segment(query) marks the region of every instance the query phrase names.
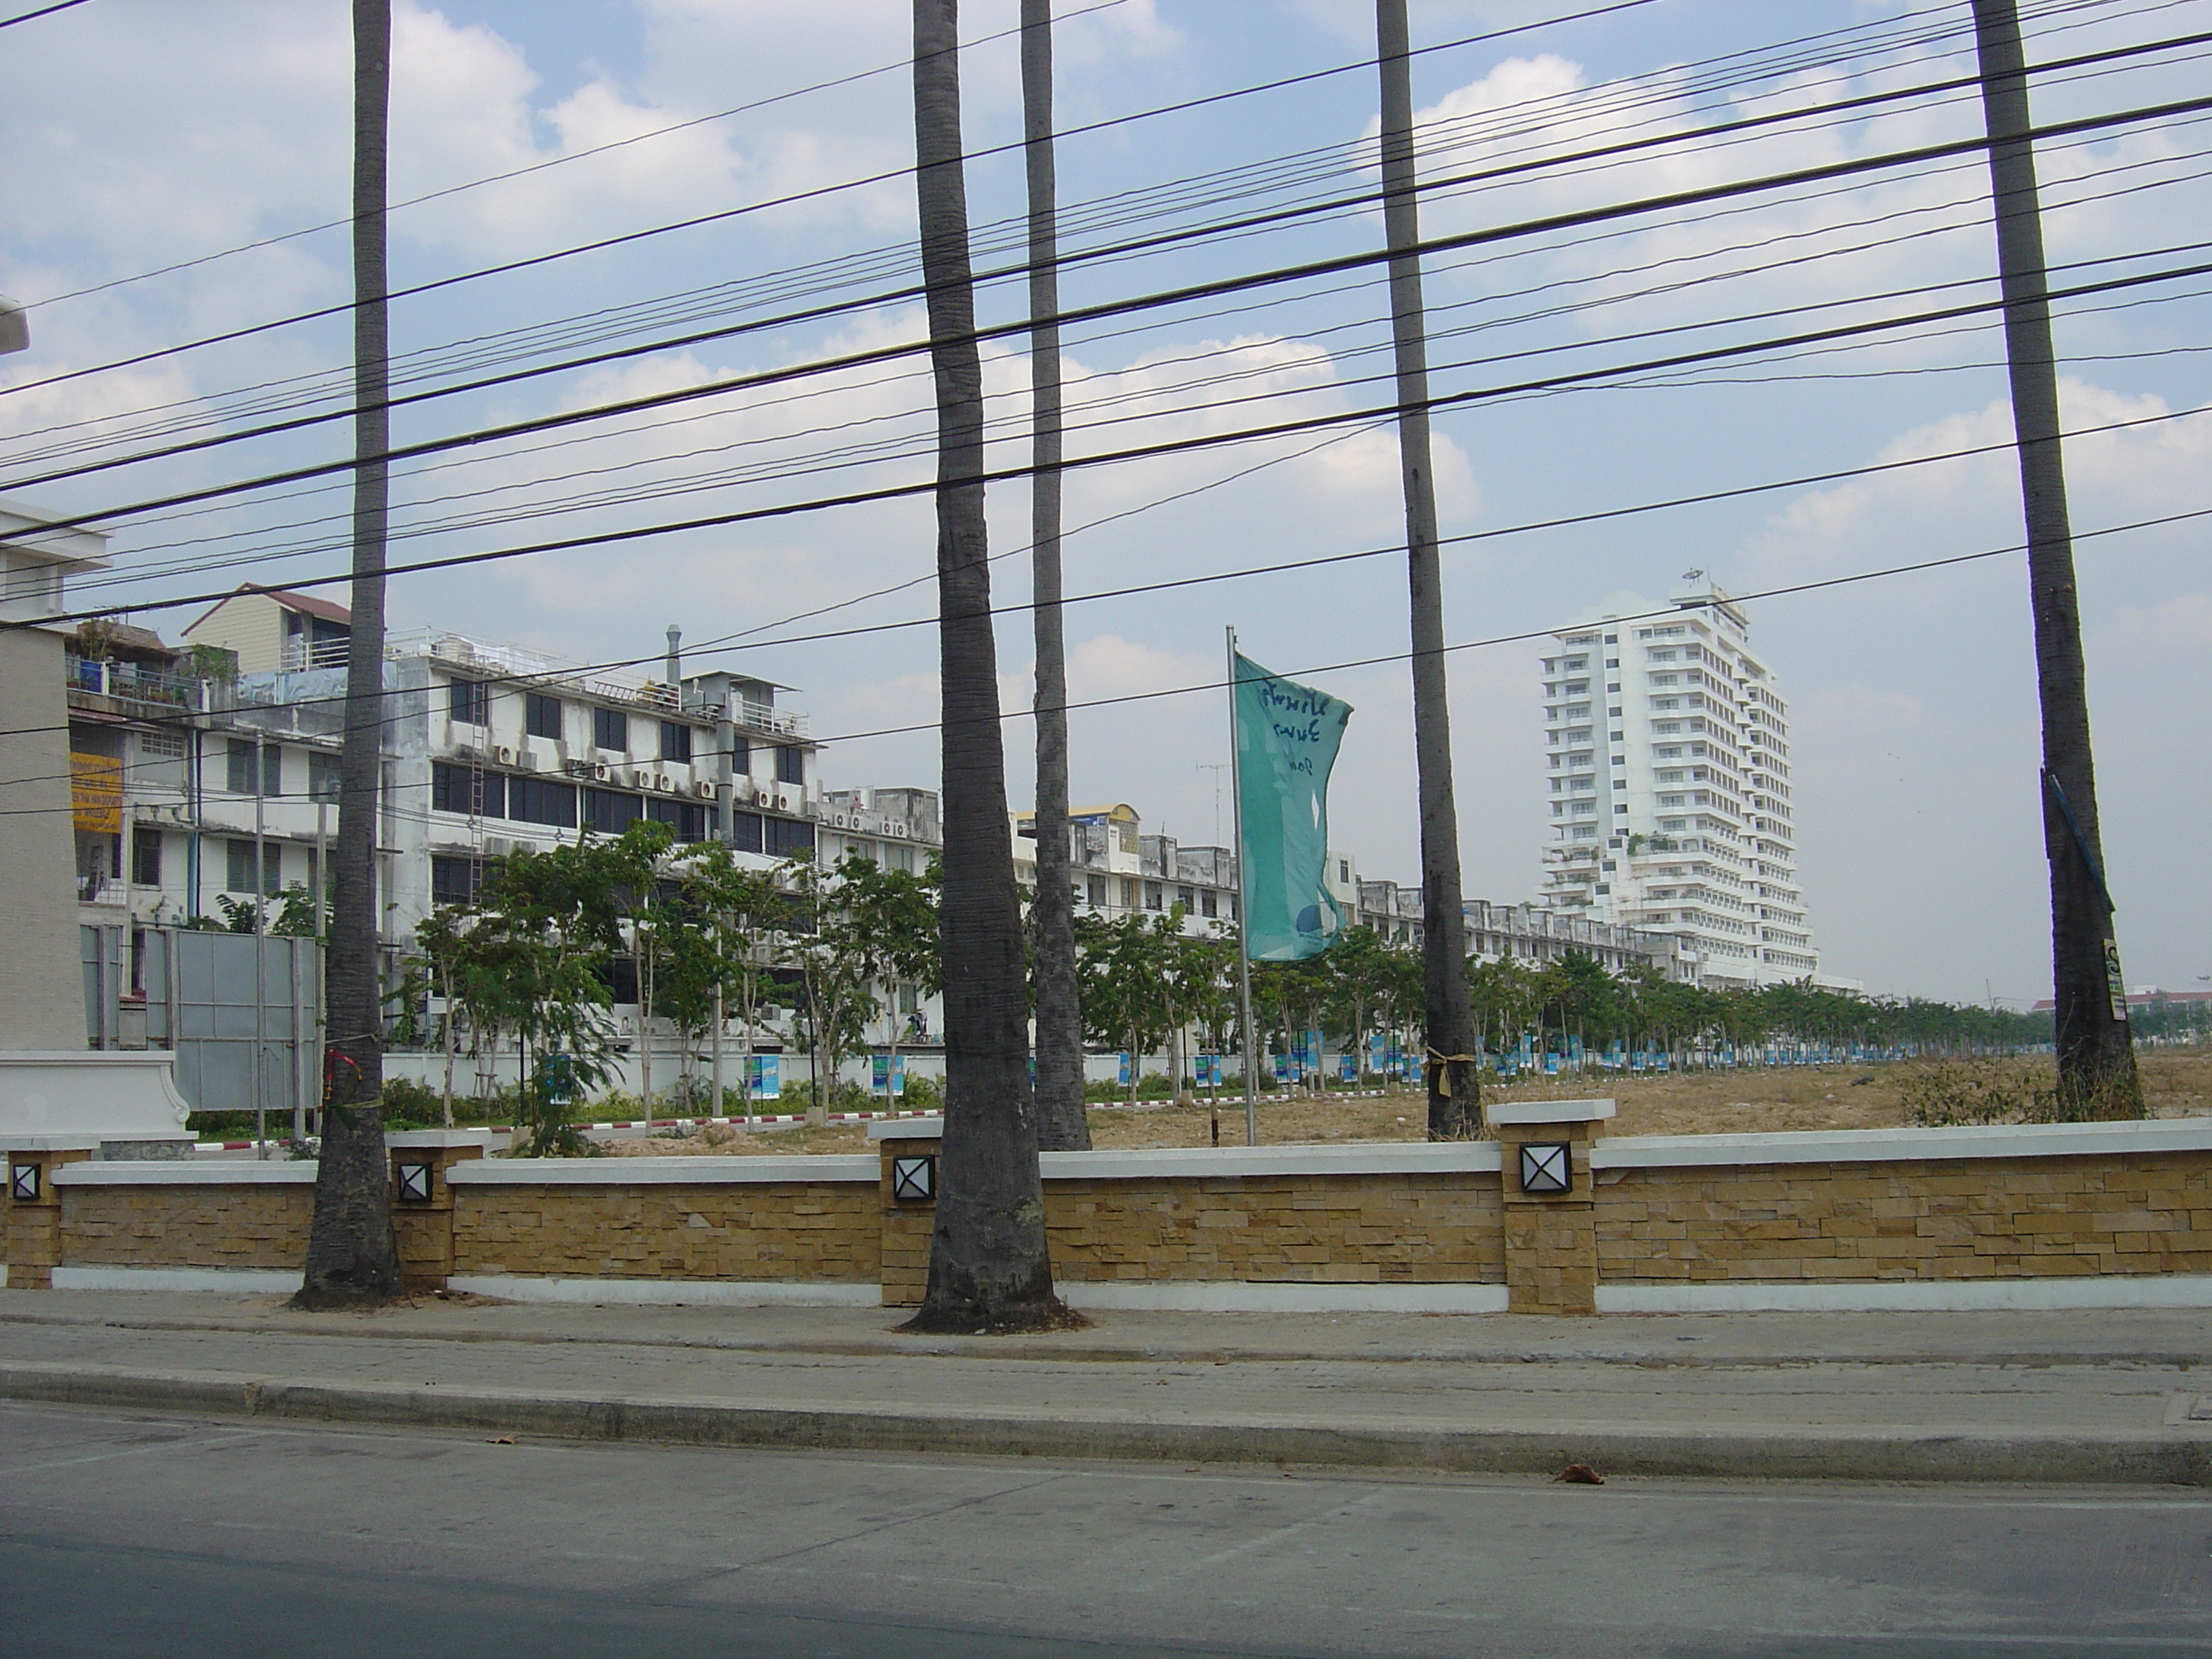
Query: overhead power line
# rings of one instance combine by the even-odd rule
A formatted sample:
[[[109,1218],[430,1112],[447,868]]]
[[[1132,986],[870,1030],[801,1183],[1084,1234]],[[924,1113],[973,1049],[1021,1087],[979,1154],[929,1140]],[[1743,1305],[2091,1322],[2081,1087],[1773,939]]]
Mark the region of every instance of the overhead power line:
[[[1748,603],[1965,565],[2027,552],[2026,544],[2011,544],[1729,595],[1733,603]],[[1113,707],[1227,690],[1230,681],[1208,681],[1068,702],[1071,710]],[[2104,538],[2212,517],[2212,507],[2203,507],[2075,533],[2077,541]],[[839,733],[811,740],[817,746],[944,730],[947,722],[933,720]],[[1413,653],[1407,651],[1284,670],[1288,674],[1309,677],[1410,661]],[[1554,625],[1445,644],[1443,651],[1455,653],[1543,639],[1559,631]],[[325,698],[285,703],[249,704],[230,712],[275,711],[343,701]],[[1645,612],[1627,614],[1608,620],[1626,623],[1678,617],[1679,608],[1672,605]],[[0,788],[68,780],[73,774],[53,774],[0,780]],[[1035,711],[1017,707],[988,718],[998,723],[1030,717]],[[73,810],[65,808],[0,808],[0,817]],[[542,677],[503,674],[480,678],[495,684]],[[66,728],[20,728],[0,735],[15,735]],[[1154,586],[1188,586],[1187,581],[1145,586],[1128,592],[1148,592]],[[1235,571],[1216,580],[1248,574]],[[1403,552],[1402,547],[1376,551]],[[1067,600],[1103,597],[1089,594]],[[997,611],[1024,606],[994,607]]]
[[[1563,156],[1494,169],[1487,173],[1426,182],[1419,187],[1428,194],[1488,179],[1501,178],[1536,168],[1605,157],[1635,149],[1709,139],[1717,136],[1805,119],[1814,115],[1843,110],[1872,107],[1936,92],[1960,89],[1978,86],[1976,77],[1966,77],[1784,112],[1708,126],[1689,132],[1668,134]],[[581,252],[599,251],[638,239],[804,201],[817,196],[903,175],[896,171],[816,190],[576,246],[395,290],[392,298],[406,298],[484,276],[507,273]],[[342,303],[168,347],[161,348],[4,389],[0,394],[29,390],[113,369],[132,366],[204,346],[233,341],[292,324],[340,314],[349,309],[349,303]],[[2056,61],[2037,66],[2031,73],[2044,77],[2062,69],[2131,58],[2200,42],[2212,36],[2186,36]],[[1310,216],[1373,203],[1382,198],[1377,191],[1302,207],[1297,212]],[[1187,106],[1177,105],[1071,129],[1066,136],[1143,118]],[[861,308],[915,296],[921,291],[918,289],[886,296],[876,295],[847,302],[843,309]],[[805,313],[797,318],[773,318],[748,326],[756,327],[784,326],[795,320],[809,320],[817,313]],[[994,280],[1001,276],[1025,274],[1027,268],[1024,264],[1002,272],[986,272],[978,281]],[[1103,256],[1082,253],[1063,257],[1063,264]],[[1213,101],[1243,94],[1222,94],[1194,102]],[[1123,257],[1123,250],[1108,250],[1107,256]],[[977,157],[995,154],[997,149],[975,152]],[[821,315],[835,314],[837,307],[820,312]],[[1487,115],[1504,116],[1508,112],[1483,112]],[[1000,150],[1020,148],[1017,144],[998,147]],[[1551,22],[1576,21],[1571,17],[1547,21]],[[1319,155],[1344,148],[1333,145]],[[2105,3],[2105,0],[2085,0],[2089,4]],[[2068,6],[2051,8],[2055,10],[2076,9]],[[1964,33],[1955,27],[1942,33]],[[1493,36],[1476,36],[1469,40],[1490,39]],[[1725,62],[1727,58],[1716,58],[1707,62]],[[1444,46],[1468,44],[1462,40]],[[1420,48],[1424,52],[1443,47]],[[1546,27],[1548,23],[1522,27]],[[1826,38],[1808,35],[1808,40]]]
[[[853,267],[849,258],[794,268],[784,273],[722,284],[623,307],[605,308],[423,349],[409,355],[401,382],[418,383],[529,358],[560,346],[600,344],[650,325],[722,315],[775,299],[834,292],[867,275]],[[344,392],[339,371],[320,371],[27,431],[9,441],[18,445],[38,435],[92,428],[105,428],[98,437],[58,441],[18,455],[15,465],[35,465],[49,457],[89,450],[114,449],[131,443],[318,404]],[[1491,141],[1488,136],[1446,137],[1444,129],[1460,129],[1474,117],[1462,117],[1424,128],[1424,151],[1433,167],[1451,150]],[[2047,64],[2042,78],[2045,84],[2075,84],[2085,79],[2127,71],[2127,64],[2107,63],[2073,76],[2060,76]],[[1806,118],[1821,106],[1797,107],[1785,116],[1800,137],[1850,123],[1848,113],[1829,122],[1806,125]],[[1527,106],[1515,105],[1499,125],[1542,131],[1540,99],[1532,116]],[[1170,206],[1116,215],[1109,221],[1114,227],[1168,217],[1176,208]],[[1431,186],[1431,200],[1461,199],[1468,192],[1445,180]],[[116,430],[113,422],[174,410],[186,412]],[[1101,222],[1079,226],[1077,209],[1062,215],[1064,230],[1104,228]],[[1158,190],[1104,198],[1103,202],[1142,201]],[[1006,222],[1010,245],[1022,243],[1018,221]],[[1551,156],[1534,163],[1540,167],[1563,165],[1575,157]],[[1235,232],[1236,238],[1273,232],[1276,224]],[[1181,234],[1200,237],[1214,234],[1213,226],[1200,225]],[[1578,101],[1572,111],[1577,120],[1589,120],[1592,109]],[[1237,179],[1249,170],[1231,169],[1206,178]],[[1219,200],[1242,203],[1243,191],[1225,189]],[[1339,145],[1309,154],[1339,157],[1347,147]],[[1139,253],[1115,252],[1101,263],[1120,263]],[[1740,135],[1708,150],[1754,141]],[[822,280],[793,287],[798,277],[812,272]],[[1331,163],[1332,172],[1357,171],[1357,167]],[[1341,209],[1332,216],[1349,219],[1356,210]],[[133,361],[186,348],[163,348]],[[1709,138],[1722,129],[1707,126],[1698,135]],[[48,380],[25,383],[18,391],[52,383]],[[902,243],[900,269],[911,261]],[[734,297],[742,289],[749,295],[742,307]],[[1272,187],[1263,180],[1253,187],[1261,193]],[[1683,135],[1671,134],[1663,142],[1681,143]],[[87,368],[56,379],[95,372]],[[832,282],[829,274],[842,270],[842,277]],[[774,294],[763,285],[782,283]],[[1296,205],[1332,207],[1328,202]],[[688,310],[690,317],[678,319],[677,311]]]
[[[57,3],[52,3],[29,12],[0,19],[0,29],[45,17],[87,3],[85,0],[57,0]]]
[[[1430,398],[1425,405],[1431,410],[1701,362],[1720,361],[1802,344],[1865,336],[1926,322],[1994,313],[2002,308],[2002,300],[1960,305],[1749,343]],[[390,574],[400,574],[501,562],[523,556],[628,543],[659,536],[931,494],[938,487],[932,480],[501,549],[391,565]],[[1231,443],[1366,422],[1397,415],[1401,406],[1394,404],[1066,459],[1062,471],[1206,449]],[[2212,274],[2212,262],[2194,266],[2048,290],[2052,301],[2124,289],[2188,276]],[[61,616],[50,620],[82,620],[124,610],[143,611],[213,603],[231,590],[220,591]],[[1030,476],[1036,469],[1026,465],[987,471],[977,481],[986,484]],[[343,574],[292,580],[293,588],[329,586],[350,579]]]
[[[664,234],[847,192],[908,176],[914,169],[908,166],[830,185],[455,275],[392,292],[392,298],[403,298]],[[910,68],[909,58],[706,117],[510,173],[494,175],[394,204],[396,210],[532,172],[657,136],[878,75]],[[1070,137],[1371,67],[1370,58],[1139,111],[1064,130],[1054,137]],[[341,218],[149,270],[46,297],[26,306],[49,306],[198,266],[350,223]],[[1413,56],[1441,52],[1635,9],[1656,0],[1613,0],[1613,3],[1422,47]],[[349,301],[227,332],[169,350],[188,349],[345,313],[353,307]],[[1018,149],[1019,141],[964,154],[963,163]],[[148,360],[143,356],[74,372],[70,378]],[[1016,28],[964,44],[963,50],[1019,33]],[[1109,0],[1087,10],[1104,10],[1123,0]]]
[[[1978,137],[1521,221],[1517,223],[1426,240],[1414,251],[1425,255],[1648,213],[1987,149],[1990,139]],[[398,460],[900,358],[927,348],[919,342],[863,350],[390,448],[379,460]],[[1368,267],[1389,258],[1384,250],[1371,250],[1195,283],[1139,296],[1063,310],[1057,320],[1065,325]],[[53,528],[71,527],[353,470],[356,459],[293,468],[246,480],[201,488],[53,521]],[[327,422],[352,412],[341,410],[15,481],[9,488],[22,489]],[[2091,131],[2212,107],[2212,97],[2201,96],[2045,125],[2031,136],[2037,138]],[[389,401],[392,407],[503,385],[551,371],[538,368]],[[1030,331],[1038,319],[978,327],[968,337],[981,341]],[[603,362],[640,355],[641,348],[576,361],[562,368]],[[732,331],[720,330],[699,337],[720,337]]]

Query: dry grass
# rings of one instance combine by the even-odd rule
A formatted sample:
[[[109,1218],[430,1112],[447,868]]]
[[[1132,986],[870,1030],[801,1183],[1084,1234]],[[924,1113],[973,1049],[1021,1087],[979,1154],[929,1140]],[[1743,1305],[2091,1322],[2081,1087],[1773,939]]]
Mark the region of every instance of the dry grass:
[[[1619,1103],[1610,1133],[1629,1135],[1891,1127],[1905,1123],[1905,1091],[1929,1069],[1926,1062],[1896,1062],[1863,1067],[1828,1066],[1638,1079],[1579,1079],[1516,1084],[1489,1097],[1517,1100],[1610,1094]],[[1262,1144],[1416,1140],[1425,1138],[1425,1097],[1401,1092],[1370,1098],[1323,1097],[1261,1102],[1257,1114]],[[716,1125],[686,1140],[643,1139],[613,1142],[609,1150],[620,1156],[849,1152],[868,1149],[864,1124],[726,1130]],[[1148,1149],[1208,1145],[1210,1114],[1201,1103],[1194,1106],[1094,1107],[1090,1114],[1094,1145],[1102,1149]],[[2212,1115],[2212,1050],[2146,1052],[2139,1061],[2150,1112],[2159,1117]],[[1224,1097],[1219,1106],[1221,1143],[1241,1146],[1244,1139],[1243,1101]],[[2017,1077],[2027,1061],[1954,1062],[1963,1070],[1987,1066]]]

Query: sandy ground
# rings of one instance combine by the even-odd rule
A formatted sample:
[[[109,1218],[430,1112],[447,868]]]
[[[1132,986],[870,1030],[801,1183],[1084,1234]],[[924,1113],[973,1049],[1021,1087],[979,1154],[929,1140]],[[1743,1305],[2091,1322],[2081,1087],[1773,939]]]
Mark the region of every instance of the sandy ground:
[[[1923,1062],[1899,1062],[1864,1067],[1810,1067],[1650,1079],[1579,1079],[1521,1084],[1497,1091],[1494,1098],[1516,1100],[1609,1093],[1620,1104],[1613,1133],[1638,1135],[1896,1127],[1906,1121],[1905,1091],[1929,1069]],[[1332,1097],[1261,1102],[1257,1116],[1262,1144],[1421,1139],[1425,1101],[1419,1095],[1400,1093],[1367,1098]],[[617,1156],[722,1155],[848,1152],[868,1149],[863,1125],[733,1130],[714,1126],[686,1139],[641,1138],[610,1143]],[[1208,1145],[1212,1128],[1207,1109],[1190,1106],[1093,1107],[1091,1115],[1094,1145],[1101,1148],[1158,1148]],[[2212,1115],[2212,1050],[2146,1052],[2139,1062],[2152,1114],[2161,1117]],[[1243,1143],[1243,1109],[1241,1097],[1220,1102],[1220,1139],[1224,1145]],[[2027,1061],[1976,1062],[2012,1078],[2027,1070]]]

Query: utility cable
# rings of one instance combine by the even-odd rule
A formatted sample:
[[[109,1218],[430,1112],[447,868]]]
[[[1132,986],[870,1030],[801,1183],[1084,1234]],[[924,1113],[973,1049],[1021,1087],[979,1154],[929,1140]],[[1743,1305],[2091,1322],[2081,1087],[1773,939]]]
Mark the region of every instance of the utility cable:
[[[1828,105],[1777,112],[1699,129],[1692,132],[1660,135],[1634,141],[1625,146],[1610,147],[1547,160],[1524,162],[1486,173],[1422,183],[1418,189],[1429,194],[1472,182],[1583,160],[1600,158],[1636,149],[1710,138],[1723,134],[1804,119],[1811,116],[1846,109],[1862,108],[1925,94],[1930,92],[1978,87],[1978,77],[1966,76],[1951,81],[1870,94]],[[350,308],[349,303],[338,305],[178,346],[167,348],[19,385],[6,391],[27,391],[112,368],[131,366],[174,353],[237,338],[295,322],[340,313]],[[2029,74],[2042,76],[2061,69],[2131,58],[2184,45],[2198,44],[2212,36],[2182,36],[2166,41],[2146,43],[2041,64],[2030,70]],[[816,316],[833,314],[839,310],[860,309],[917,295],[922,291],[917,289],[909,293],[871,296],[845,302],[843,306],[790,317],[772,318],[731,331],[742,332],[750,328],[783,326],[795,321],[812,320]],[[612,244],[600,241],[555,254],[446,279],[410,289],[395,290],[392,298],[403,298],[482,275],[498,274],[574,252],[593,251]],[[1352,206],[1369,205],[1381,199],[1380,192],[1371,192],[1303,207],[1285,216],[1286,220]],[[1000,271],[981,273],[976,279],[979,283],[1026,274],[1027,265],[1018,265]],[[1063,264],[1102,256],[1092,253],[1079,252],[1060,257]],[[790,198],[757,205],[763,207],[782,205],[801,198]],[[1126,255],[1126,248],[1103,251],[1118,258]],[[688,343],[678,340],[659,348],[646,347],[636,349],[669,349],[669,345]],[[679,228],[706,221],[690,221],[669,228]],[[1186,240],[1191,235],[1213,234],[1211,230],[1182,234]],[[1508,112],[1482,112],[1486,115],[1501,115]],[[732,212],[753,211],[758,209],[743,209]],[[1330,152],[1342,147],[1331,146]],[[884,178],[901,176],[895,173]],[[1111,122],[1095,125],[1110,125]]]
[[[2027,544],[2013,544],[1729,595],[1732,603],[1745,604],[1959,566],[2027,552]],[[1231,683],[1223,679],[1073,702],[1066,705],[1071,710],[1105,708],[1228,690]],[[2078,540],[2093,540],[2212,516],[2212,507],[2075,532]],[[816,748],[878,738],[946,730],[949,723],[938,720],[808,738]],[[1410,661],[1414,653],[1407,650],[1282,671],[1304,678]],[[1453,653],[1551,637],[1561,630],[1554,626],[1445,644],[1443,652]],[[1645,612],[1627,614],[1608,621],[1625,623],[1672,618],[1680,615],[1680,606],[1670,605]],[[973,722],[999,724],[1029,717],[1035,711],[1016,708]],[[64,781],[70,774],[0,780],[0,787]],[[73,810],[64,807],[0,809],[0,816],[21,816]]]
[[[1992,140],[1983,136],[1548,216],[1513,224],[1425,240],[1409,251],[1425,255],[1692,204],[1986,149]],[[377,459],[391,461],[785,381],[914,355],[929,347],[921,342],[872,349],[477,430],[388,449]],[[1056,320],[1064,325],[1120,315],[1374,265],[1391,257],[1388,251],[1372,249],[1063,311]],[[364,458],[354,458],[190,490],[52,522],[52,528],[74,526],[353,470]],[[16,481],[19,489],[326,422],[340,416],[330,413]],[[2035,139],[2100,130],[2212,107],[2212,97],[2198,97],[2046,125],[2026,136]],[[475,385],[388,400],[390,408],[533,377],[553,370],[539,369],[501,376]],[[1036,319],[974,328],[961,337],[979,342],[1031,330]],[[586,361],[596,362],[638,355],[641,348]]]

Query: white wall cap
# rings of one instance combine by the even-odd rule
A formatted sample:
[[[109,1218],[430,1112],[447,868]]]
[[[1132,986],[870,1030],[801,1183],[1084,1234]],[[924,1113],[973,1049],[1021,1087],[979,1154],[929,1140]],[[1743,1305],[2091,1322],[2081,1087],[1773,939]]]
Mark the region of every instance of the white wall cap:
[[[485,1147],[489,1137],[488,1132],[483,1130],[440,1129],[386,1132],[385,1138],[387,1147],[401,1149],[419,1149],[471,1146]]]
[[[2137,1153],[2212,1150],[2212,1116],[2123,1122],[1787,1132],[1655,1137],[1609,1137],[1595,1140],[1590,1154],[1593,1169],[1724,1166],[1839,1162],[1859,1163],[1928,1159],[1951,1160]]]
[[[1495,1141],[1303,1144],[1269,1146],[1044,1152],[1040,1158],[1046,1179],[1200,1179],[1242,1176],[1432,1173],[1495,1173],[1502,1169],[1501,1146]]]
[[[284,1158],[264,1161],[247,1159],[213,1161],[166,1160],[90,1161],[62,1165],[54,1171],[55,1184],[73,1186],[143,1185],[214,1186],[257,1184],[313,1184],[319,1166],[315,1161]]]
[[[878,1183],[881,1178],[880,1160],[874,1153],[839,1155],[611,1157],[591,1158],[490,1158],[462,1162],[447,1170],[447,1179],[455,1185],[486,1184],[622,1186],[652,1184],[830,1183]]]
[[[96,1151],[101,1144],[100,1137],[80,1135],[10,1133],[0,1137],[0,1148],[11,1152],[52,1152],[80,1150]]]
[[[1487,1121],[1494,1125],[1573,1123],[1611,1119],[1616,1115],[1616,1103],[1612,1097],[1569,1100],[1554,1099],[1491,1103],[1482,1108]]]
[[[933,1116],[871,1121],[867,1127],[867,1137],[871,1141],[924,1138],[930,1139],[942,1138],[944,1118]]]

